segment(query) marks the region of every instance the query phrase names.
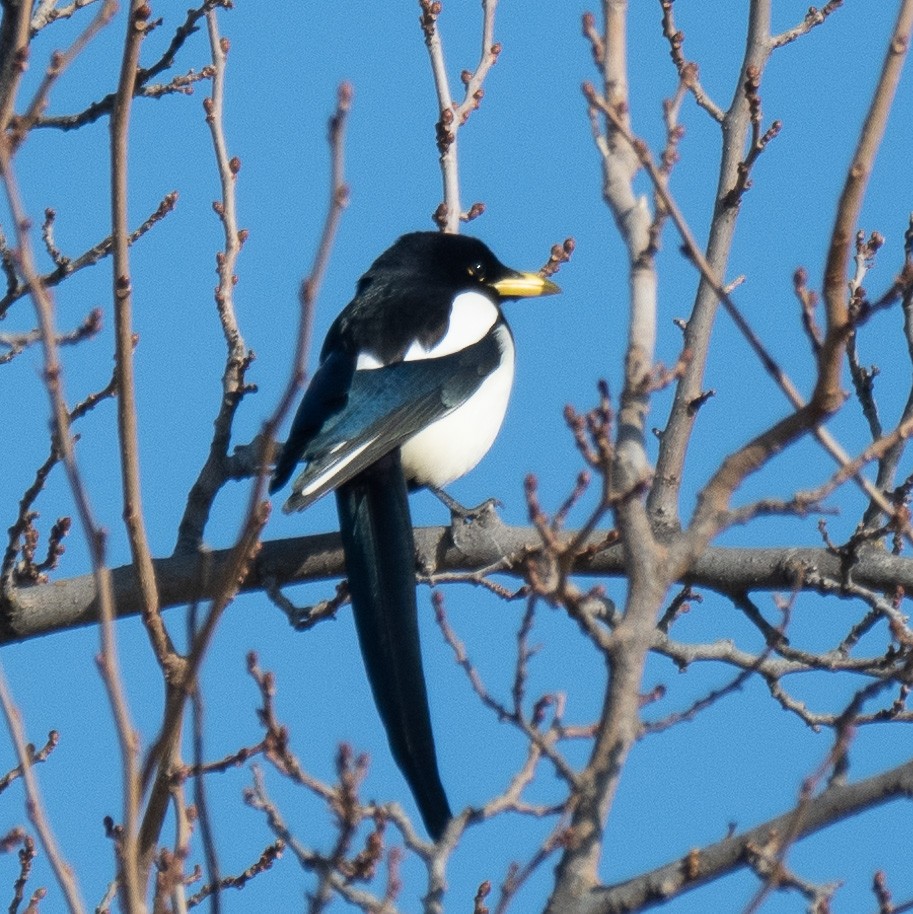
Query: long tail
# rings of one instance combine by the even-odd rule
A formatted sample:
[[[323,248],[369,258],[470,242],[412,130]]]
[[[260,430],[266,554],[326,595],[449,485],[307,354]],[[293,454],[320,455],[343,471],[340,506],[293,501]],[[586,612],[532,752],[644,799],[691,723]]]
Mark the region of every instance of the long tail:
[[[392,754],[411,789],[428,832],[437,841],[452,816],[438,770],[420,649],[415,582],[415,552],[406,485],[397,449],[338,488],[336,495],[351,598],[361,650],[376,704],[385,728]]]

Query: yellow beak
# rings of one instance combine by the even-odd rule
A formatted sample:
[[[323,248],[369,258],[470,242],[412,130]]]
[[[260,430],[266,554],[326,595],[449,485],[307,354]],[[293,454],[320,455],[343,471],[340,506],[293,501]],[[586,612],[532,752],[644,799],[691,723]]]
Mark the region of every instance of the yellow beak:
[[[490,284],[503,298],[533,297],[554,294],[561,292],[561,288],[547,278],[532,272],[514,272],[508,276]]]

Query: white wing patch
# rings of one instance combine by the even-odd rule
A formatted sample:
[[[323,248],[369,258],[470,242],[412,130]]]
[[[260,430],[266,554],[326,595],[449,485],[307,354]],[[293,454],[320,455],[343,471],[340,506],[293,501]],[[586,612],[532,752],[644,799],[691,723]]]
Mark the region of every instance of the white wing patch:
[[[462,292],[455,298],[452,306],[448,328],[441,340],[427,350],[418,340],[414,340],[404,355],[404,361],[413,361],[450,355],[479,342],[494,325],[499,317],[498,307],[486,296],[476,291]],[[371,351],[361,351],[357,357],[356,370],[375,370],[385,366]]]
[[[417,360],[425,358],[436,358],[456,353],[480,341],[494,325],[499,316],[498,308],[488,297],[478,292],[472,291],[459,294],[453,301],[448,329],[442,339],[428,350],[417,341],[414,341],[404,357],[405,361]]]
[[[384,367],[384,364],[372,353],[365,351],[360,351],[356,361],[356,370],[373,370]]]
[[[338,474],[374,442],[377,438],[371,438],[349,453],[342,459],[332,464],[299,489],[295,487],[296,494],[303,497],[308,497],[318,490],[328,481]],[[337,445],[334,451],[340,449]]]

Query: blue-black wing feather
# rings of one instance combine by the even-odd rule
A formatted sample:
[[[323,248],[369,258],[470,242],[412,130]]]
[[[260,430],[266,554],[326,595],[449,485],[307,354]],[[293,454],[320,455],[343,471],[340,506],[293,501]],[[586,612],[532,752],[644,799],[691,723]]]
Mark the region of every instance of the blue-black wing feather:
[[[294,418],[289,435],[275,466],[269,489],[272,494],[284,486],[301,460],[309,445],[331,419],[345,410],[350,400],[350,392],[356,364],[355,358],[341,350],[330,353],[324,358],[307,388]]]
[[[362,470],[465,402],[500,362],[500,347],[491,334],[459,352],[438,358],[403,361],[374,369],[355,371],[353,361],[330,353],[315,375],[296,416],[291,433],[276,468],[272,491],[287,480],[300,460],[307,466],[293,484],[293,492],[284,506],[285,512],[301,510]]]

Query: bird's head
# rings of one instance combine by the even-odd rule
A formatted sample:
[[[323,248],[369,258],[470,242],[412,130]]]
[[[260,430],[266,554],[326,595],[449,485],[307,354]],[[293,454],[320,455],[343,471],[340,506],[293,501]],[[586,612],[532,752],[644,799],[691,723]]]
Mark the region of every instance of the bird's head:
[[[393,274],[408,282],[418,278],[434,277],[437,282],[458,292],[467,291],[478,291],[501,300],[548,295],[560,292],[560,287],[539,273],[518,271],[503,265],[483,242],[470,236],[429,232],[414,232],[403,236],[376,260],[361,282],[369,281],[379,274]]]

